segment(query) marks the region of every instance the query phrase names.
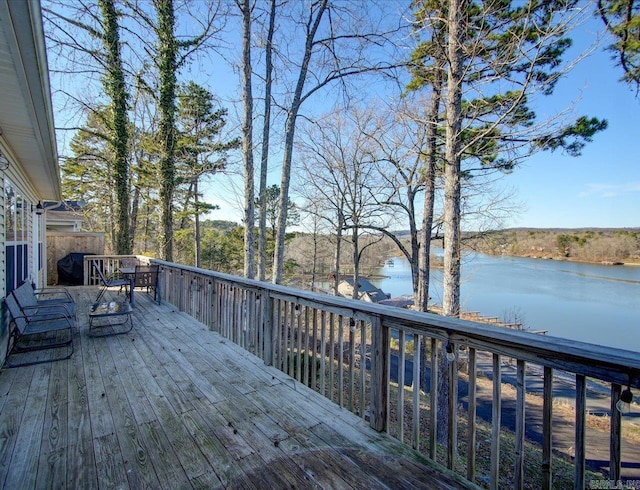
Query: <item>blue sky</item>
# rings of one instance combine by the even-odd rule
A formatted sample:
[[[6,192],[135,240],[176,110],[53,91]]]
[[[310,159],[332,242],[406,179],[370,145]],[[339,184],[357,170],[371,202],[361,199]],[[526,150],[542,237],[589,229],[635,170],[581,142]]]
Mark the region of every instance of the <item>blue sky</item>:
[[[580,157],[569,157],[559,152],[536,154],[504,178],[501,184],[514,191],[516,200],[523,204],[502,226],[509,227],[570,228],[583,227],[640,227],[640,177],[638,144],[640,139],[640,97],[627,85],[619,81],[623,74],[611,59],[611,54],[600,47],[594,54],[582,61],[559,83],[553,96],[544,99],[541,106],[532,108],[538,112],[556,113],[567,108],[577,99],[575,115],[586,115],[607,119],[609,126],[607,130],[594,136],[594,141],[585,147]],[[240,118],[240,108],[232,104],[239,99],[238,72],[221,60],[217,59],[187,68],[181,79],[194,78],[222,99],[223,106],[229,109],[230,127]],[[215,176],[204,186],[206,202],[220,206],[220,210],[209,214],[209,218],[240,222],[242,215],[242,182],[238,176],[232,179]],[[573,36],[575,48],[565,58],[570,59],[586,49],[604,29],[599,19],[592,18]],[[279,184],[281,155],[274,151],[269,184]],[[59,104],[56,124],[67,125],[62,114],[66,112]],[[60,132],[59,141],[71,135]],[[238,33],[233,31],[228,34],[232,37]],[[234,135],[240,134],[237,126]]]
[[[558,152],[536,154],[503,179],[502,186],[515,192],[514,199],[520,203],[509,219],[503,223],[504,227],[570,228],[591,227],[640,227],[640,158],[638,148],[640,141],[640,100],[633,88],[619,81],[623,73],[611,58],[612,54],[602,48],[607,44],[606,39],[594,53],[581,61],[557,86],[553,96],[542,98],[542,105],[533,109],[541,113],[561,112],[574,104],[573,113],[608,120],[608,129],[595,135],[593,142],[587,144],[579,157],[571,157]],[[221,209],[209,215],[214,219],[240,220],[242,206],[229,190],[221,192],[219,180],[213,186],[208,197],[220,205]],[[603,29],[599,19],[590,19],[573,37],[575,46],[565,58],[571,59],[593,45],[596,36],[602,34]],[[271,170],[270,183],[280,184],[279,168]],[[272,163],[279,164],[279,156],[275,156]],[[239,192],[241,184],[235,185]],[[221,194],[228,197],[220,200]]]
[[[544,153],[536,155],[504,179],[513,188],[526,208],[505,226],[544,227],[640,227],[640,97],[627,85],[619,81],[622,73],[611,59],[611,54],[600,49],[575,67],[568,77],[560,82],[553,97],[548,103],[562,108],[576,97],[580,97],[576,113],[607,119],[608,129],[594,136],[594,140],[585,147],[580,157],[571,157],[557,153]],[[584,27],[583,34],[575,39],[576,50],[593,39],[592,29],[600,26],[591,22]]]

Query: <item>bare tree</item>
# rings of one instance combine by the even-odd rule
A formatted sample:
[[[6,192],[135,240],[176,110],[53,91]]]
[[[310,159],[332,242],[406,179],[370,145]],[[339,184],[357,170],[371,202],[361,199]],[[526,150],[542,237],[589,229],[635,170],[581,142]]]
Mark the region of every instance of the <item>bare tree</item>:
[[[263,282],[266,278],[267,244],[266,228],[267,222],[267,183],[270,140],[272,93],[272,88],[273,66],[272,58],[273,54],[273,38],[275,29],[276,9],[276,0],[270,0],[270,9],[268,17],[268,24],[267,35],[265,41],[265,65],[263,131],[262,138],[261,159],[259,193],[259,231],[258,235],[259,255],[259,269],[258,278]]]
[[[334,287],[336,291],[339,278],[341,239],[344,232],[349,231],[351,239],[354,290],[353,297],[358,299],[359,266],[364,250],[376,241],[369,241],[362,247],[360,238],[364,234],[370,234],[372,229],[379,232],[388,217],[381,212],[380,199],[381,186],[380,175],[376,168],[375,148],[367,135],[367,125],[373,126],[376,117],[370,112],[353,110],[347,117],[337,112],[327,116],[312,126],[304,129],[305,136],[300,143],[301,151],[304,156],[304,167],[301,178],[317,199],[321,195],[326,203],[325,207],[332,209],[332,215],[338,217],[334,224],[337,237],[336,250]]]
[[[243,137],[242,145],[244,166],[244,221],[245,225],[244,238],[244,276],[253,280],[255,273],[255,247],[254,230],[255,214],[254,203],[255,199],[254,182],[253,141],[253,105],[252,82],[251,45],[251,29],[252,15],[251,0],[238,0],[237,4],[241,12],[243,28],[242,57],[243,115],[243,123],[242,127]]]
[[[368,5],[354,2],[341,3],[337,0],[319,0],[310,4],[305,20],[301,25],[304,42],[300,60],[297,62],[289,57],[286,63],[297,68],[293,90],[288,95],[286,114],[281,184],[281,211],[276,240],[272,278],[273,282],[279,283],[282,278],[286,224],[287,218],[286,207],[289,197],[290,180],[297,120],[303,103],[313,95],[335,82],[342,82],[342,88],[346,88],[345,80],[350,77],[372,72],[379,73],[397,66],[389,58],[383,47],[394,46],[391,35],[396,33],[404,26],[402,17],[396,17],[398,25],[386,30],[379,21],[379,11],[374,14]],[[382,9],[387,4],[380,4],[375,6]],[[373,22],[364,22],[368,15]]]

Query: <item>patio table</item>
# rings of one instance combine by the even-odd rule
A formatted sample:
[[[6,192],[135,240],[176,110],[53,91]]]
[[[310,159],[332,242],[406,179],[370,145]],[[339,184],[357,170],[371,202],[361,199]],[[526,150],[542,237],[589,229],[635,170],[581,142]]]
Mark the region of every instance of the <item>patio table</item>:
[[[131,304],[127,302],[120,302],[113,301],[109,302],[98,303],[93,305],[89,314],[89,336],[102,336],[128,333],[133,327],[132,317],[133,309]],[[96,333],[96,329],[102,329],[106,327],[116,327],[120,325],[124,325],[128,322],[130,328],[120,331],[113,331],[102,333]],[[116,317],[123,317],[114,321],[112,320]]]

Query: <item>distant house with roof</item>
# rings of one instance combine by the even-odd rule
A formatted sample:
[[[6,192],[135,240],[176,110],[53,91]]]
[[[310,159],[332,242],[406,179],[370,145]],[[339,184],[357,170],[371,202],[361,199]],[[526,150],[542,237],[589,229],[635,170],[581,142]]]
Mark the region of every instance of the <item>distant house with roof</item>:
[[[359,278],[358,285],[358,293],[359,299],[365,301],[373,303],[377,303],[383,300],[387,300],[391,297],[383,291],[372,284],[371,282],[364,278]],[[346,278],[341,280],[338,286],[338,292],[343,296],[349,298],[353,298],[354,282],[353,278]]]
[[[87,204],[83,201],[64,201],[60,202],[45,202],[44,207],[46,210],[46,231],[71,232],[76,232],[81,231],[83,220],[82,208]]]

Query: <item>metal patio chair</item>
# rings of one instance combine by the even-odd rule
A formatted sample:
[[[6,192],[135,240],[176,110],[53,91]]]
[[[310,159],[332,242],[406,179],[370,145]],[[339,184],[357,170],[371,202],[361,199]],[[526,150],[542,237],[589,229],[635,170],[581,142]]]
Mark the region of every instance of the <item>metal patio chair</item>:
[[[96,261],[92,261],[92,266],[96,272],[102,284],[102,287],[98,295],[95,300],[94,304],[99,304],[106,291],[110,287],[120,287],[120,289],[125,288],[125,292],[127,297],[129,297],[129,287],[131,283],[130,279],[120,277],[115,274],[110,275],[109,277],[105,277],[102,271],[98,265]]]
[[[15,327],[11,330],[11,337],[7,344],[7,352],[5,365],[10,368],[69,359],[73,353],[73,329],[75,325],[75,319],[69,315],[68,309],[61,305],[33,306],[21,307],[12,291],[5,299],[5,303]],[[29,353],[40,351],[58,349],[64,348],[63,353],[44,358]],[[23,361],[15,362],[11,359],[26,356]],[[67,335],[63,335],[66,330]]]

